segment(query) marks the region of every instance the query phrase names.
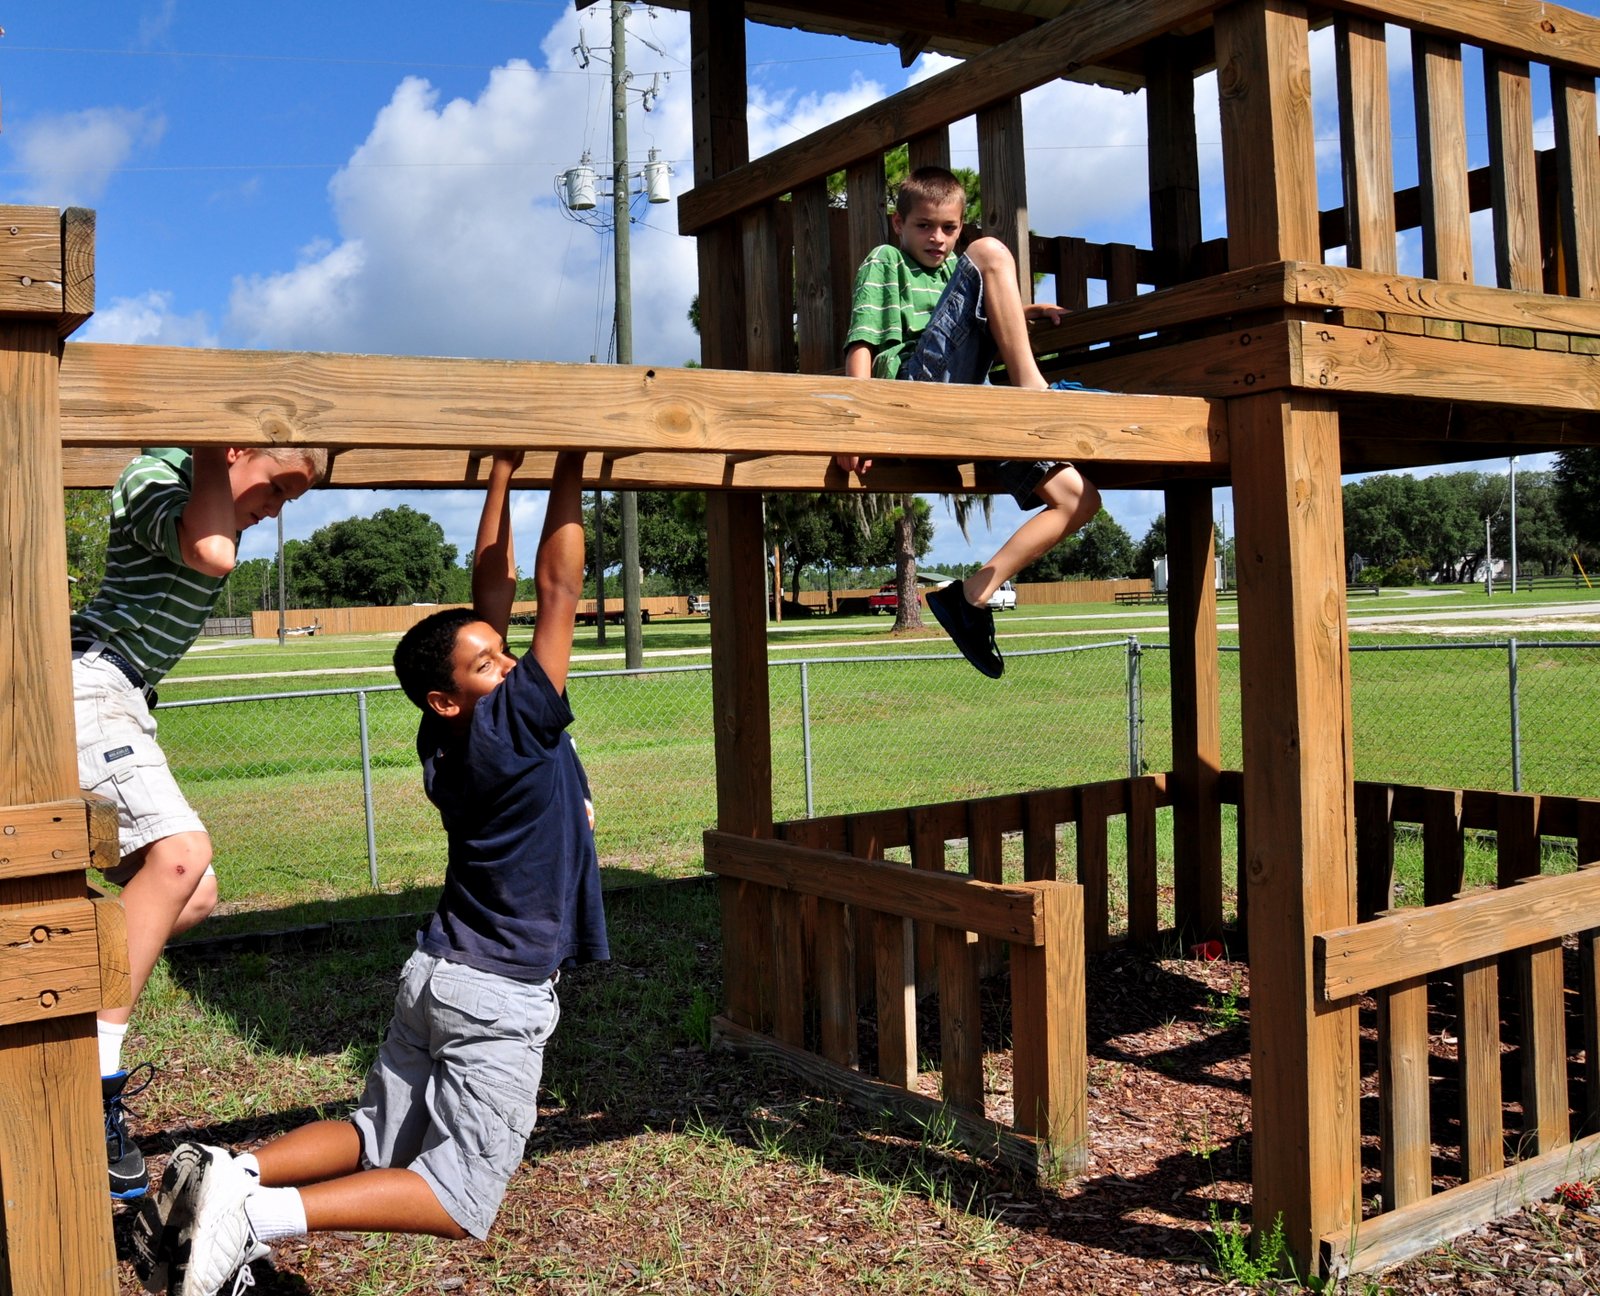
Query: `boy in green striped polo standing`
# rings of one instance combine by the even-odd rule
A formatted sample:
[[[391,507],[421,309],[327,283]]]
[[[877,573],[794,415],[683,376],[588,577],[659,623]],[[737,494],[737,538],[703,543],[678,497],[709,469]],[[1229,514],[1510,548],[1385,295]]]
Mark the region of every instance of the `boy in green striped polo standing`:
[[[193,644],[236,563],[239,535],[326,477],[330,454],[322,449],[202,447],[146,450],[123,471],[114,490],[104,581],[94,599],[71,620],[75,714],[81,787],[109,797],[118,804],[120,861],[105,877],[119,886],[126,917],[132,998],[135,1002],[170,937],[199,923],[216,904],[210,835],[179,789],[155,737],[155,685]],[[131,1007],[101,1011],[98,1028],[111,1195],[120,1199],[141,1196],[149,1183],[142,1153],[127,1131],[123,1100],[146,1085],[154,1069],[146,1064],[131,1075],[120,1059]]]

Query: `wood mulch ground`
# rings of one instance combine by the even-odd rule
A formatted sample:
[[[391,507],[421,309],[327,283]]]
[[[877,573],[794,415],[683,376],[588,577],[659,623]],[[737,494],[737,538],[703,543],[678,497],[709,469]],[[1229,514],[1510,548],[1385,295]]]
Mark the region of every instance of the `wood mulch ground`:
[[[744,1131],[774,1113],[810,1110],[830,1100],[788,1077],[754,1074],[737,1060],[682,1047],[654,1062],[653,1092],[633,1095],[608,1112],[546,1109],[489,1243],[421,1244],[402,1267],[390,1252],[380,1266],[370,1239],[340,1234],[279,1250],[272,1265],[258,1265],[256,1293],[489,1293],[889,1291],[1199,1293],[1247,1288],[1218,1268],[1214,1224],[1249,1219],[1251,1147],[1248,967],[1236,961],[1167,960],[1117,950],[1089,962],[1089,1011],[1091,1168],[1060,1190],[1038,1190],[955,1155],[943,1172],[949,1198],[993,1218],[992,1238],[974,1246],[929,1193],[907,1192],[894,1205],[892,1230],[873,1223],[871,1204],[846,1150],[870,1143],[894,1158],[893,1137],[846,1112],[818,1158],[745,1154],[736,1191],[703,1196],[703,1184],[679,1178],[670,1139],[700,1121]],[[1403,1296],[1457,1292],[1551,1296],[1600,1291],[1600,1213],[1556,1201],[1536,1205],[1390,1272],[1329,1285],[1323,1290]],[[208,1130],[206,1139],[245,1145],[277,1132],[273,1121]],[[185,1132],[144,1132],[158,1157]],[[991,1099],[1003,1106],[1008,1082],[1002,1069],[990,1073]],[[1377,1114],[1369,1080],[1362,1115],[1370,1128]],[[130,1265],[122,1263],[122,1293],[137,1292]],[[672,1264],[654,1263],[670,1233]],[[119,1254],[126,1255],[126,1221],[118,1228]],[[761,1264],[748,1259],[759,1236]],[[640,1159],[661,1167],[641,1175]]]

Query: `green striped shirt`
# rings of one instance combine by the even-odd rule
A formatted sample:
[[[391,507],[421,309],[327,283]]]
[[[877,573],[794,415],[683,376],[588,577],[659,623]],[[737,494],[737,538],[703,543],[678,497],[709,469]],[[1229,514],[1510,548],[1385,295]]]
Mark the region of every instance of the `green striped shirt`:
[[[92,603],[72,617],[72,635],[100,639],[138,666],[148,685],[154,686],[196,640],[227,578],[205,576],[182,563],[177,524],[191,493],[192,455],[184,449],[153,449],[140,454],[122,473],[111,495],[111,518],[104,580]]]
[[[896,378],[904,355],[914,349],[952,275],[958,258],[949,255],[937,269],[928,269],[893,244],[883,244],[873,250],[860,267],[855,282],[849,327],[845,344],[865,343],[873,350],[873,377]]]

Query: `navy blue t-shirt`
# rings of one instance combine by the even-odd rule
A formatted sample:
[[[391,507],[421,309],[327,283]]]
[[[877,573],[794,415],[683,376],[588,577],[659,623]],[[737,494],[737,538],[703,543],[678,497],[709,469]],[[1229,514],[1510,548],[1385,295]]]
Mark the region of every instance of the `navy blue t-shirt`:
[[[422,929],[419,947],[425,953],[519,980],[542,981],[564,965],[609,958],[588,782],[567,727],[574,719],[564,692],[558,694],[531,652],[519,660],[500,685],[477,702],[467,733],[459,737],[432,711],[425,712],[417,737],[426,793],[439,810],[448,838],[448,865],[439,905]]]

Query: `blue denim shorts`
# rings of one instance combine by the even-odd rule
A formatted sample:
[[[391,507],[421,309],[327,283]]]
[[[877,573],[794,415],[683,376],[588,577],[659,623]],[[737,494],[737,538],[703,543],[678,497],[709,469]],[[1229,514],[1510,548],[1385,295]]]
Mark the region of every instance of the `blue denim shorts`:
[[[388,1032],[369,1074],[359,1106],[351,1118],[361,1137],[364,1166],[411,1169],[429,1183],[445,1212],[478,1240],[487,1237],[535,1123],[544,1049],[560,1018],[553,979],[527,984],[419,952],[413,953],[403,971]]]
[[[912,354],[902,364],[897,377],[910,380],[970,384],[983,384],[998,354],[987,323],[981,273],[969,258],[963,254]],[[998,481],[1024,510],[1040,507],[1045,502],[1034,493],[1037,487],[1059,465],[1051,461],[999,461],[992,466]]]

